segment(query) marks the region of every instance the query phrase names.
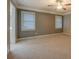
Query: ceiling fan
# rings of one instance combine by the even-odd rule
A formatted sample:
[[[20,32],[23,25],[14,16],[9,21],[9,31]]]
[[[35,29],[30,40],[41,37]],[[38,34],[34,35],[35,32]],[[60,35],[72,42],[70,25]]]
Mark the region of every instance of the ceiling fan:
[[[49,6],[47,7],[56,6],[58,10],[59,9],[67,10],[67,7],[72,5],[70,4],[72,3],[64,4],[63,5],[63,0],[56,0],[56,5],[50,4],[51,5],[47,5]]]

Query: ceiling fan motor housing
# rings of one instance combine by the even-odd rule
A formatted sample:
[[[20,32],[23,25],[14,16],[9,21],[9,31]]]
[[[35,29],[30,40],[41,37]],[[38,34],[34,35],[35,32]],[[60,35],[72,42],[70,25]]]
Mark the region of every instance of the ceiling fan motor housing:
[[[56,2],[60,2],[61,4],[62,0],[56,0]]]

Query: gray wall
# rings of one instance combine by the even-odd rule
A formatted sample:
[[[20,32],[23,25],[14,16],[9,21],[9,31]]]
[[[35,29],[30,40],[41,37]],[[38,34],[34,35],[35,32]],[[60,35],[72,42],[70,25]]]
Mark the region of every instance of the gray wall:
[[[69,15],[65,15],[64,18],[64,24],[63,29],[64,33],[71,34],[71,14],[67,14]]]
[[[21,37],[26,37],[38,35],[49,34],[55,33],[55,29],[56,31],[55,26],[55,15],[46,13],[38,12],[36,12],[36,30],[34,31],[23,31],[25,32],[21,31],[21,19],[20,21],[21,18],[20,17],[22,16],[18,15],[19,16],[17,20],[18,23],[17,24],[18,26],[17,27],[18,29],[16,30],[19,30],[17,36],[18,34],[19,39]],[[21,10],[17,10],[20,15],[19,11]],[[61,32],[63,31],[58,31]]]

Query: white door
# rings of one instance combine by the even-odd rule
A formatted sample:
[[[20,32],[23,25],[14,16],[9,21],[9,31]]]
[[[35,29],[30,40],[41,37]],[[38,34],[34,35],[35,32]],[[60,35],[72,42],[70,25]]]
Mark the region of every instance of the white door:
[[[11,3],[10,4],[10,42],[11,46],[13,43],[14,45],[16,40],[16,36],[15,33],[16,35],[15,30],[15,26],[16,14],[15,6]]]

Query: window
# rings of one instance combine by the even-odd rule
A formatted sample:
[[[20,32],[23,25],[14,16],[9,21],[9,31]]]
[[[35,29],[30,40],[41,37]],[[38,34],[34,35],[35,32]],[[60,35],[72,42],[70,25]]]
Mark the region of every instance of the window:
[[[55,16],[55,28],[57,29],[61,29],[62,27],[62,16]]]
[[[35,13],[34,12],[22,11],[21,12],[21,31],[31,31],[35,30]]]

